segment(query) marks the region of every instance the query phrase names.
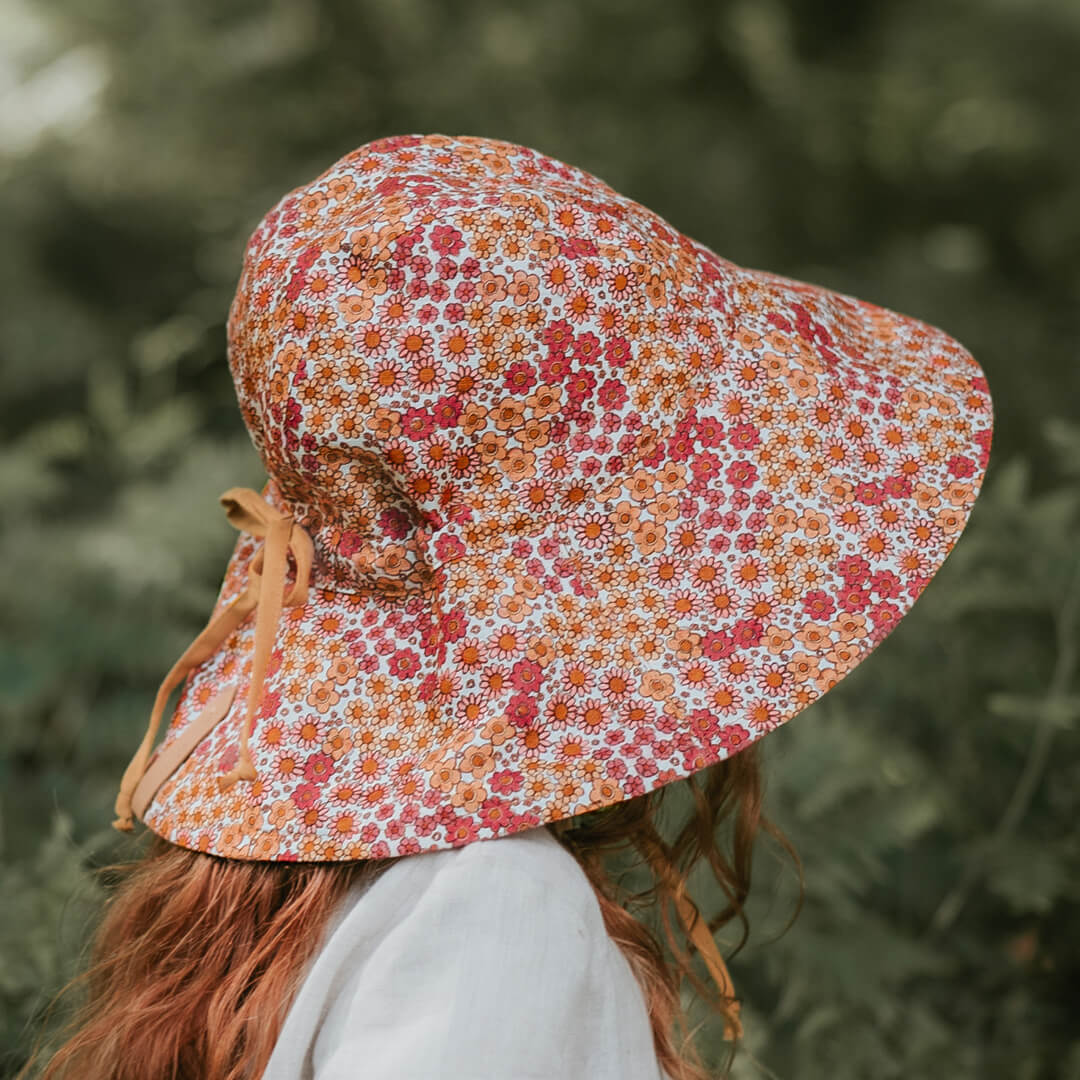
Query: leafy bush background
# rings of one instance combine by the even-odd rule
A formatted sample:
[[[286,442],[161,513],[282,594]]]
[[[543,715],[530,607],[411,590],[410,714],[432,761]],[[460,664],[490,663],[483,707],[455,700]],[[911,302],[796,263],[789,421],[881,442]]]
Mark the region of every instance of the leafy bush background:
[[[1080,835],[1077,830],[1080,454],[1078,337],[1080,277],[1080,10],[1074,0],[665,0],[548,0],[541,4],[424,0],[186,0],[181,4],[80,0],[0,1],[0,302],[3,318],[0,481],[0,1074],[17,1070],[48,995],[73,973],[100,898],[89,869],[130,851],[107,826],[116,783],[164,672],[206,619],[235,533],[216,510],[216,494],[233,484],[260,485],[263,476],[238,416],[223,354],[223,322],[247,234],[272,201],[358,144],[390,132],[478,133],[521,141],[589,169],[731,259],[848,291],[947,328],[981,359],[995,399],[996,429],[989,478],[966,533],[929,591],[875,656],[796,722],[766,740],[770,810],[803,855],[810,897],[795,927],[773,942],[791,912],[792,875],[762,851],[751,943],[731,964],[748,1027],[738,1077],[1080,1078],[1080,1039],[1070,992],[1080,985]]]

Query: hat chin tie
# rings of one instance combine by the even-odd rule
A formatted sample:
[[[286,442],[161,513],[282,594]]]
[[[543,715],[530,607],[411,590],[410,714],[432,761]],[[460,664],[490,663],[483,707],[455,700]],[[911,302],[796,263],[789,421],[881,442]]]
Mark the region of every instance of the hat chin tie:
[[[145,735],[123,775],[114,808],[117,816],[112,825],[122,831],[132,830],[132,800],[136,788],[146,769],[169,695],[187,673],[210,658],[252,611],[256,610],[253,661],[245,713],[241,719],[238,764],[218,778],[218,790],[226,791],[238,780],[253,780],[256,776],[249,745],[256,710],[262,698],[266,674],[277,625],[283,607],[303,606],[307,601],[314,547],[310,534],[290,516],[281,513],[252,488],[234,486],[218,497],[232,525],[264,541],[249,563],[246,588],[205,627],[168,672],[158,690]],[[290,550],[296,562],[296,579],[284,596]]]
[[[691,940],[700,954],[715,984],[724,998],[728,1001],[731,1012],[724,1025],[724,1038],[730,1042],[742,1038],[741,1002],[736,998],[734,986],[723,956],[718,947],[706,920],[687,895],[683,882],[674,882],[673,889],[676,906],[681,920]]]

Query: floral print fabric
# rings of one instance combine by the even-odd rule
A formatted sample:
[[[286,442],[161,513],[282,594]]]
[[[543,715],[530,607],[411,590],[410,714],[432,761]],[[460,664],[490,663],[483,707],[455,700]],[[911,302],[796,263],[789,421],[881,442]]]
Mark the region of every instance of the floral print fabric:
[[[215,780],[237,760],[235,715],[220,723],[156,793],[144,820],[173,843],[233,858],[339,860],[407,854],[503,835],[643,794],[736,753],[809,706],[869,655],[913,604],[960,536],[979,490],[991,448],[992,408],[986,379],[969,352],[938,328],[843,294],[732,264],[590,174],[526,147],[480,137],[411,136],[383,138],[359,148],[277,203],[252,234],[228,324],[229,360],[243,417],[269,476],[263,495],[311,532],[316,554],[308,605],[283,611],[250,747],[258,776],[220,793]],[[224,685],[238,683],[233,712],[242,706],[251,667],[253,616],[186,681],[167,737],[170,742]],[[241,533],[227,567],[216,611],[241,592],[258,540]]]

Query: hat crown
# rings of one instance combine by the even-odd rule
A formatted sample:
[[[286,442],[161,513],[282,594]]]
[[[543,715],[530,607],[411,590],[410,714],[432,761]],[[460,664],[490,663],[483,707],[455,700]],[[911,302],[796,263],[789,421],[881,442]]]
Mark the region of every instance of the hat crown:
[[[281,503],[311,530],[321,566],[341,583],[358,572],[352,556],[363,544],[402,545],[416,560],[415,529],[455,535],[451,553],[505,531],[528,531],[592,503],[624,482],[674,429],[723,361],[725,294],[735,268],[592,175],[522,146],[489,139],[436,135],[381,139],[347,155],[310,183],[289,193],[266,215],[251,237],[229,320],[229,358],[243,416]]]

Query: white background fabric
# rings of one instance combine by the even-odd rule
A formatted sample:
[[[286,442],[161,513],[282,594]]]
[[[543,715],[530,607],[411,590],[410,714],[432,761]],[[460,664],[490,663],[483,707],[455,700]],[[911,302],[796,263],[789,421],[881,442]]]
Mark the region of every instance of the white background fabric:
[[[623,954],[605,931],[598,901],[580,865],[544,827],[501,838],[400,859],[366,890],[359,885],[347,898],[291,1007],[263,1080],[666,1080],[657,1063],[644,996]]]

